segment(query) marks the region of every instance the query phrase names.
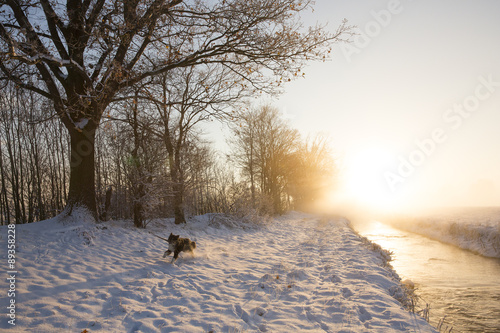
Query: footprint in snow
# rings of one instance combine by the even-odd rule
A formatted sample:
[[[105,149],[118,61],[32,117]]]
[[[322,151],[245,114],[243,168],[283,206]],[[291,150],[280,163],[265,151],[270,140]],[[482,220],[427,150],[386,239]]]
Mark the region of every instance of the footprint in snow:
[[[358,313],[360,321],[364,322],[372,319],[372,317],[368,311],[362,306],[358,306]]]
[[[246,323],[248,324],[250,320],[249,314],[244,310],[242,308],[240,305],[233,305],[233,313],[234,313],[239,317]]]
[[[253,312],[259,316],[262,317],[267,313],[267,310],[261,307],[257,307],[253,309]]]
[[[341,278],[337,275],[335,275],[335,274],[331,276],[329,280],[334,283],[338,283],[341,282]]]
[[[353,294],[351,290],[347,288],[343,288],[341,289],[342,295],[344,298],[348,298],[352,296],[353,296]]]

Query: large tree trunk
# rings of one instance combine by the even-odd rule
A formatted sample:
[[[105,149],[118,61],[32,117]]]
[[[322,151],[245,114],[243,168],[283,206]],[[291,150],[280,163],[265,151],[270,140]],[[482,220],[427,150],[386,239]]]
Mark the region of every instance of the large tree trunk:
[[[84,130],[69,129],[71,154],[70,161],[70,177],[68,194],[68,198],[65,211],[66,215],[71,215],[75,208],[81,208],[86,209],[97,221],[97,210],[95,188],[95,166],[94,162],[95,154],[95,128],[87,128],[91,127],[89,123]]]
[[[143,184],[140,184],[138,189],[138,193],[136,193],[134,202],[133,206],[134,220],[134,226],[138,228],[145,228],[144,217],[144,210],[142,202],[144,193],[144,188]]]
[[[179,224],[186,223],[186,221],[184,211],[184,202],[183,198],[184,194],[183,184],[181,183],[177,183],[173,185],[174,198],[173,202],[174,206],[174,212],[175,224]]]
[[[184,211],[184,181],[180,167],[180,162],[179,153],[178,151],[175,158],[169,158],[171,170],[172,186],[173,193],[174,197],[173,199],[175,224],[182,224],[186,222]]]
[[[169,151],[169,164],[172,184],[173,200],[173,208],[174,212],[175,224],[182,224],[186,222],[184,211],[184,184],[182,174],[180,168],[180,160],[178,151],[175,157]]]
[[[100,220],[103,221],[107,221],[109,218],[109,210],[111,203],[111,199],[113,190],[113,186],[109,186],[106,192],[105,197],[105,201],[104,208],[101,212]]]
[[[138,105],[137,101],[138,97],[138,91],[136,91],[136,95],[134,101],[132,125],[134,137],[134,148],[131,154],[134,169],[133,172],[132,184],[134,199],[133,211],[134,215],[134,226],[138,228],[144,228],[144,207],[143,202],[145,194],[145,188],[144,183],[145,179],[141,159],[139,156],[139,150],[141,146],[141,136],[139,133],[139,125],[137,117],[138,115]]]
[[[0,173],[3,177],[0,177],[1,181],[0,202],[0,219],[1,221],[7,223],[5,224],[10,224],[10,214],[9,201],[7,195],[7,189],[5,181],[5,177],[6,173],[4,172],[3,163],[2,144],[2,140],[0,140]]]
[[[168,131],[168,123],[165,127],[167,130],[165,137],[163,138],[168,155],[168,159],[170,171],[170,175],[172,184],[173,200],[173,208],[174,212],[175,224],[182,224],[186,222],[184,211],[184,182],[183,175],[181,170],[180,149],[180,143],[175,148],[170,140],[170,135]],[[182,142],[182,136],[179,140],[179,142]]]

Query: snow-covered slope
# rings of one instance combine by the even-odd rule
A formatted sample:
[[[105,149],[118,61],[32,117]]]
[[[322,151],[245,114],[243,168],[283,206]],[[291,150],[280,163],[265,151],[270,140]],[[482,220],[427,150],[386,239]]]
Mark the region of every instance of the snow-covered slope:
[[[405,310],[393,296],[402,293],[394,273],[381,265],[385,262],[380,253],[369,249],[342,219],[323,219],[299,213],[291,213],[256,228],[242,222],[229,228],[226,222],[213,214],[194,218],[186,225],[176,226],[171,219],[151,222],[146,230],[134,229],[130,222],[114,221],[95,225],[82,222],[64,225],[55,220],[17,226],[16,326],[12,330],[18,332],[139,332],[390,332],[435,332],[422,318]],[[175,264],[170,263],[171,258],[161,259],[167,244],[148,232],[167,237],[172,232],[197,241],[195,256],[183,252]],[[5,254],[7,229],[1,226],[2,261],[8,261]],[[7,322],[6,315],[2,315],[0,329],[13,328]],[[8,299],[3,291],[0,307],[6,309]],[[3,278],[0,287],[5,291],[8,287]]]

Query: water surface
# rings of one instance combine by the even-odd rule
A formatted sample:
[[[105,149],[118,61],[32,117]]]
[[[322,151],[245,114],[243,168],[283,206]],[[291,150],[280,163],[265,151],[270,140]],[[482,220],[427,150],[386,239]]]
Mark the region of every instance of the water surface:
[[[378,222],[374,222],[357,228],[360,233],[384,248],[393,252],[393,266],[402,279],[409,279],[414,283],[425,307],[425,302],[430,304],[430,323],[436,327],[441,319],[445,317],[444,324],[441,332],[445,331],[446,326],[453,327],[453,332],[500,332],[500,259],[489,258],[412,233],[398,230]]]

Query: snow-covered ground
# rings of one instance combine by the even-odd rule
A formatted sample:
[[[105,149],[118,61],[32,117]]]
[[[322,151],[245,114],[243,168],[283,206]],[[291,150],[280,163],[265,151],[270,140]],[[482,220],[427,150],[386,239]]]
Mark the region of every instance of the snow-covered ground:
[[[401,217],[392,217],[389,222],[395,227],[419,234],[475,252],[488,257],[500,258],[500,207],[465,207],[432,212],[425,215]]]
[[[16,227],[16,326],[12,328],[7,319],[7,283],[2,278],[0,307],[6,313],[1,316],[0,330],[11,328],[16,332],[347,332],[436,332],[424,319],[405,310],[395,298],[403,295],[395,272],[384,266],[383,256],[352,231],[345,220],[320,218],[299,213],[291,213],[258,226],[237,222],[231,226],[218,215],[206,215],[192,218],[187,225],[176,226],[172,220],[153,221],[145,231],[133,228],[131,222],[115,221],[91,225],[79,219],[65,226],[55,219]],[[172,232],[197,241],[195,256],[183,252],[174,265],[170,258],[162,259],[167,244],[149,233],[167,237]],[[7,266],[7,226],[2,226],[1,231],[1,259]]]

